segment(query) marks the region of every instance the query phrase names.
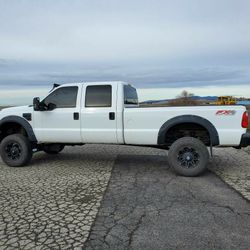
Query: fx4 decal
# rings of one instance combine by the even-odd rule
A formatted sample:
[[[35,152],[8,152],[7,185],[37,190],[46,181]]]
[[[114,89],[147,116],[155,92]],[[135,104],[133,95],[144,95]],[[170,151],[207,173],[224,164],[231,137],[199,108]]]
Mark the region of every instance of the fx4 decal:
[[[216,115],[235,115],[236,111],[234,110],[218,110],[216,113]]]

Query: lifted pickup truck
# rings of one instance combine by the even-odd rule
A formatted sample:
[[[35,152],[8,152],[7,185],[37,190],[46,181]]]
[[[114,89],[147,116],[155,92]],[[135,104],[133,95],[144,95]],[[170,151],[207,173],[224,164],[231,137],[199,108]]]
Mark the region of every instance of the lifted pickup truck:
[[[182,107],[157,107],[139,108],[136,89],[129,84],[122,82],[89,82],[82,83],[56,85],[45,99],[34,98],[32,106],[24,106],[4,109],[0,113],[0,153],[3,161],[10,166],[23,166],[29,163],[33,153],[42,150],[50,154],[60,153],[66,145],[81,145],[89,143],[121,144],[147,146],[169,149],[168,156],[169,163],[177,173],[186,176],[196,176],[205,171],[209,158],[209,147],[212,154],[212,147],[217,146],[247,147],[250,143],[250,136],[245,132],[248,125],[248,115],[244,106],[204,106]]]

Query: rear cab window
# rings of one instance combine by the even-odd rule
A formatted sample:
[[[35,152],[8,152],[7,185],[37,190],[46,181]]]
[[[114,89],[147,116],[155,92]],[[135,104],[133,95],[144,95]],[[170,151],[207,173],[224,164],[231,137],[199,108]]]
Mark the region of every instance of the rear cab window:
[[[112,105],[112,86],[110,85],[89,85],[91,86],[87,86],[86,90],[85,99],[85,107],[111,107]]]
[[[124,103],[126,106],[135,105],[137,106],[139,102],[138,101],[138,97],[136,89],[129,85],[124,85]]]

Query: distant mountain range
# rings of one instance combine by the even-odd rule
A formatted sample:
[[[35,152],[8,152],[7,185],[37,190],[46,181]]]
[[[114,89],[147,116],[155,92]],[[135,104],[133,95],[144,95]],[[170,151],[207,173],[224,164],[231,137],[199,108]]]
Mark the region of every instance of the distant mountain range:
[[[193,98],[191,99],[197,100],[208,101],[212,102],[217,100],[219,98],[216,96],[194,96],[190,98]],[[164,99],[160,100],[148,100],[140,103],[144,104],[142,103],[149,104],[153,104],[153,103],[157,104],[166,103],[174,99]]]

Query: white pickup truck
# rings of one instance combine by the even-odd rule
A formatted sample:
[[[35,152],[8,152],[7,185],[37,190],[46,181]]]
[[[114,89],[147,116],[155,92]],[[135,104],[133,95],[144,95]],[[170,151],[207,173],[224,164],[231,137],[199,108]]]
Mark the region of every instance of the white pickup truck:
[[[3,109],[0,113],[0,154],[4,162],[10,166],[23,166],[29,163],[33,153],[42,150],[50,154],[57,154],[67,145],[82,145],[88,143],[121,144],[147,146],[169,149],[168,156],[169,163],[175,170],[179,174],[187,176],[196,176],[205,171],[209,158],[209,147],[212,155],[212,147],[217,146],[247,147],[250,143],[250,136],[246,131],[248,124],[248,115],[244,106],[210,106],[176,107],[151,107],[145,108],[139,107],[136,89],[126,82],[88,82],[73,84],[55,85],[51,92],[42,100],[34,98],[33,105]]]

